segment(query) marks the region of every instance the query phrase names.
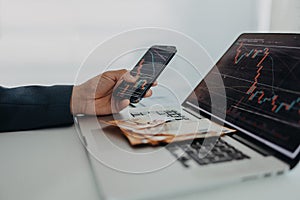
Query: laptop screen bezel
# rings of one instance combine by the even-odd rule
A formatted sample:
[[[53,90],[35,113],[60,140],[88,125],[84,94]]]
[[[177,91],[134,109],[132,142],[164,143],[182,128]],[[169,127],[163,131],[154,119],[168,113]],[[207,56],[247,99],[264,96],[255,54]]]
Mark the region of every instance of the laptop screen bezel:
[[[182,106],[189,109],[190,109],[197,112],[199,114],[209,118],[210,117],[221,121],[225,124],[230,127],[238,130],[238,134],[245,139],[261,147],[262,148],[267,150],[277,157],[289,164],[292,169],[298,162],[300,157],[300,149],[299,147],[292,153],[289,151],[293,155],[289,157],[288,153],[284,153],[281,149],[285,149],[281,147],[278,148],[274,147],[273,143],[269,142],[265,139],[263,139],[257,136],[253,133],[248,132],[248,131],[243,129],[243,128],[235,126],[234,124],[218,117],[209,112],[202,108],[195,108],[197,107],[190,104],[189,105],[188,98],[190,95],[183,101]],[[221,57],[202,80],[199,83],[194,89],[203,81],[204,81],[205,77],[209,75],[212,71],[214,67],[218,65],[219,62],[223,59],[224,55],[226,55],[235,44],[238,40],[244,37],[263,35],[265,37],[269,35],[272,36],[277,35],[275,36],[286,35],[291,35],[291,38],[295,36],[300,37],[300,34],[294,33],[244,33],[240,35],[236,39]],[[277,150],[280,148],[281,150]]]

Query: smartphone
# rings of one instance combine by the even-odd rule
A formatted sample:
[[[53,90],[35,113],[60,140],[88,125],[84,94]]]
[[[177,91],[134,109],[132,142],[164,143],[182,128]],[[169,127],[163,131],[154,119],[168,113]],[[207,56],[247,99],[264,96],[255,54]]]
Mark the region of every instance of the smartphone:
[[[124,81],[120,83],[120,85],[115,89],[113,93],[114,97],[121,99],[129,99],[131,103],[138,103],[144,96],[170,61],[173,58],[177,51],[175,46],[154,45],[150,48],[147,51],[130,72],[131,75],[136,78],[136,82],[134,83]]]

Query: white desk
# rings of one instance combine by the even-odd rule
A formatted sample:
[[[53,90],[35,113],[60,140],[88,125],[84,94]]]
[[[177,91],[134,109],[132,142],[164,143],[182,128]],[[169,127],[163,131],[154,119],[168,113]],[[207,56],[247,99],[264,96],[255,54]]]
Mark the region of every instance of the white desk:
[[[23,132],[0,133],[0,156],[1,160],[0,169],[0,199],[3,200],[61,200],[65,200],[69,199],[76,200],[88,199],[89,200],[99,200],[98,193],[84,149],[73,126],[64,128],[49,129]],[[286,175],[270,178],[251,181],[240,184],[229,185],[217,189],[189,195],[184,197],[179,197],[175,199],[207,199],[213,200],[216,199],[264,199],[280,200],[285,199],[299,199],[300,195],[300,168],[298,165],[293,171]]]

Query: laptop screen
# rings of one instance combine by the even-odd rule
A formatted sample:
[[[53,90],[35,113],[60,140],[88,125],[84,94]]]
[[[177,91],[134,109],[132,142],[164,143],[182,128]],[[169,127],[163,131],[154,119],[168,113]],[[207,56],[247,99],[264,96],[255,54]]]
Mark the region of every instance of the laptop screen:
[[[211,114],[211,95],[213,94],[220,98],[225,98],[226,102],[226,109],[218,108],[213,108],[218,112],[213,112],[215,117],[224,116],[226,122],[246,134],[291,158],[296,157],[300,150],[300,34],[242,34],[234,43],[222,57],[204,79],[199,84],[194,91],[185,101],[183,105],[195,109]],[[213,81],[216,75],[220,76],[223,83],[218,87],[223,87],[226,95],[220,94],[212,87],[208,87],[209,81]]]

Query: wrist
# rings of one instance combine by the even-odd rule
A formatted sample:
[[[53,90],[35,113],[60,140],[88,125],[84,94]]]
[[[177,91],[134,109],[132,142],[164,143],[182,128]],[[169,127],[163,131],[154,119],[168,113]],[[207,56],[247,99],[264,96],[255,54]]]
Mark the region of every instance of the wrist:
[[[82,99],[85,97],[82,97],[80,85],[78,86],[73,86],[72,95],[71,94],[70,104],[70,108],[71,114],[75,115],[76,114],[84,114],[84,103]]]

